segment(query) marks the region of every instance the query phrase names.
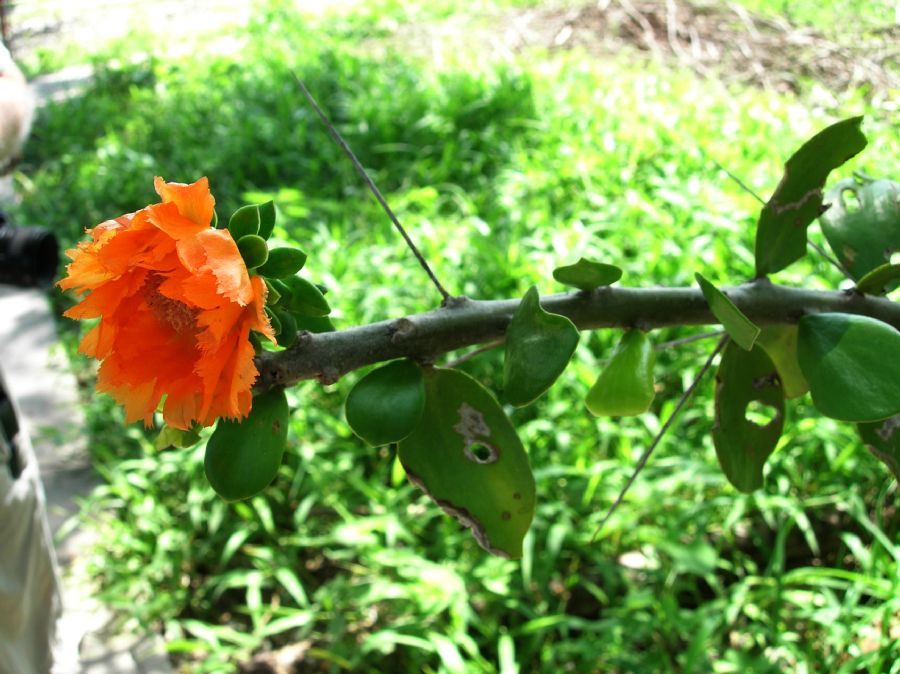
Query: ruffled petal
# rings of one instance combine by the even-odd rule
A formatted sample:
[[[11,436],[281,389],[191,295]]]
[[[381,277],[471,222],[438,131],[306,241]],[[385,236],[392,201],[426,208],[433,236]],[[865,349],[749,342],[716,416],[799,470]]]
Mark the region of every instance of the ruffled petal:
[[[209,190],[208,180],[205,176],[192,184],[175,183],[175,182],[168,183],[157,176],[154,180],[154,187],[164,203],[174,203],[182,216],[205,228],[209,227],[213,216],[215,201]]]
[[[205,178],[190,186],[157,180],[155,184],[163,202],[100,224],[89,232],[92,239],[67,252],[72,261],[60,286],[88,294],[64,314],[73,318],[100,318],[97,324],[81,339],[80,351],[102,360],[96,390],[109,393],[124,407],[128,421],[142,419],[149,424],[162,400],[164,420],[173,427],[188,429],[194,423],[212,425],[220,417],[241,418],[248,414],[252,403],[251,388],[258,375],[254,362],[255,352],[248,335],[254,329],[275,340],[265,310],[266,286],[260,277],[250,277],[230,232],[209,228],[214,203]]]

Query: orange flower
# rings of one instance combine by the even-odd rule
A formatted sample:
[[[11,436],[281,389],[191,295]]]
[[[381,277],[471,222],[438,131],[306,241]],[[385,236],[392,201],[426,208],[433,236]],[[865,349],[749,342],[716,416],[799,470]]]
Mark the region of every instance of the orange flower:
[[[266,288],[260,276],[250,277],[230,232],[210,227],[215,202],[205,177],[193,184],[168,183],[157,177],[154,185],[163,202],[105,222],[90,230],[91,239],[66,252],[72,261],[59,287],[89,294],[64,314],[75,319],[100,318],[99,323],[84,336],[78,351],[101,360],[96,389],[109,393],[125,407],[127,421],[142,419],[147,425],[164,396],[163,414],[167,425],[187,430],[194,421],[209,427],[220,417],[241,418],[249,413],[252,399],[251,388],[258,374],[248,333],[254,329],[274,341],[273,330],[264,312]]]

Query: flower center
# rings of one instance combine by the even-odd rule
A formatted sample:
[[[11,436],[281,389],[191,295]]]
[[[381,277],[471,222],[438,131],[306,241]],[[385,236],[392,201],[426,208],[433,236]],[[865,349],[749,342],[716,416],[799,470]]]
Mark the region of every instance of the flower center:
[[[181,302],[165,296],[159,292],[159,287],[165,278],[157,274],[151,274],[142,288],[142,293],[147,304],[158,321],[169,327],[179,335],[192,334],[196,331],[196,317],[199,311]]]

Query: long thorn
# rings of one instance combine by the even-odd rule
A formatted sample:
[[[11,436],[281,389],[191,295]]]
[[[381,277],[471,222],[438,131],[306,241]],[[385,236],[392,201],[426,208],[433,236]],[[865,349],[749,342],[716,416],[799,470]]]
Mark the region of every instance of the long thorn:
[[[690,397],[711,366],[714,359],[727,343],[729,338],[726,334],[720,340],[689,387],[684,391],[674,409],[656,435],[651,443],[641,456],[633,472],[593,534],[590,543],[593,544],[603,528],[624,500],[625,496],[646,464],[651,455],[673,423],[684,405]]]
[[[495,340],[477,348],[469,351],[443,365],[444,368],[454,368],[482,354],[501,346],[505,343],[505,338]]]
[[[719,330],[697,334],[690,336],[658,344],[654,347],[658,351],[666,350],[666,349],[678,347],[714,337],[719,337],[723,335],[725,331]]]
[[[761,204],[765,205],[765,201],[738,177],[722,165],[715,159],[710,157],[710,159],[717,168],[722,171],[743,190],[748,194],[756,199]]]
[[[352,163],[410,249],[441,295],[444,301],[450,300],[450,295],[439,281],[429,265],[402,225],[376,185],[344,139],[325,114],[300,78],[294,73],[294,79],[302,92],[335,141]]]
[[[845,278],[855,282],[855,279],[841,266],[839,262],[830,256],[828,254],[822,247],[807,239],[807,245],[813,249],[840,272]]]

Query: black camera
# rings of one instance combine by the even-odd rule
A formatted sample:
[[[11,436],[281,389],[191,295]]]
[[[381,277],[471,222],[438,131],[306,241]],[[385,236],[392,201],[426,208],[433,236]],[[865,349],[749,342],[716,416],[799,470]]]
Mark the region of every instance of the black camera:
[[[59,246],[56,236],[48,230],[37,227],[15,227],[8,224],[5,214],[0,213],[0,283],[24,287],[44,287],[51,284],[56,274],[59,262]]]

